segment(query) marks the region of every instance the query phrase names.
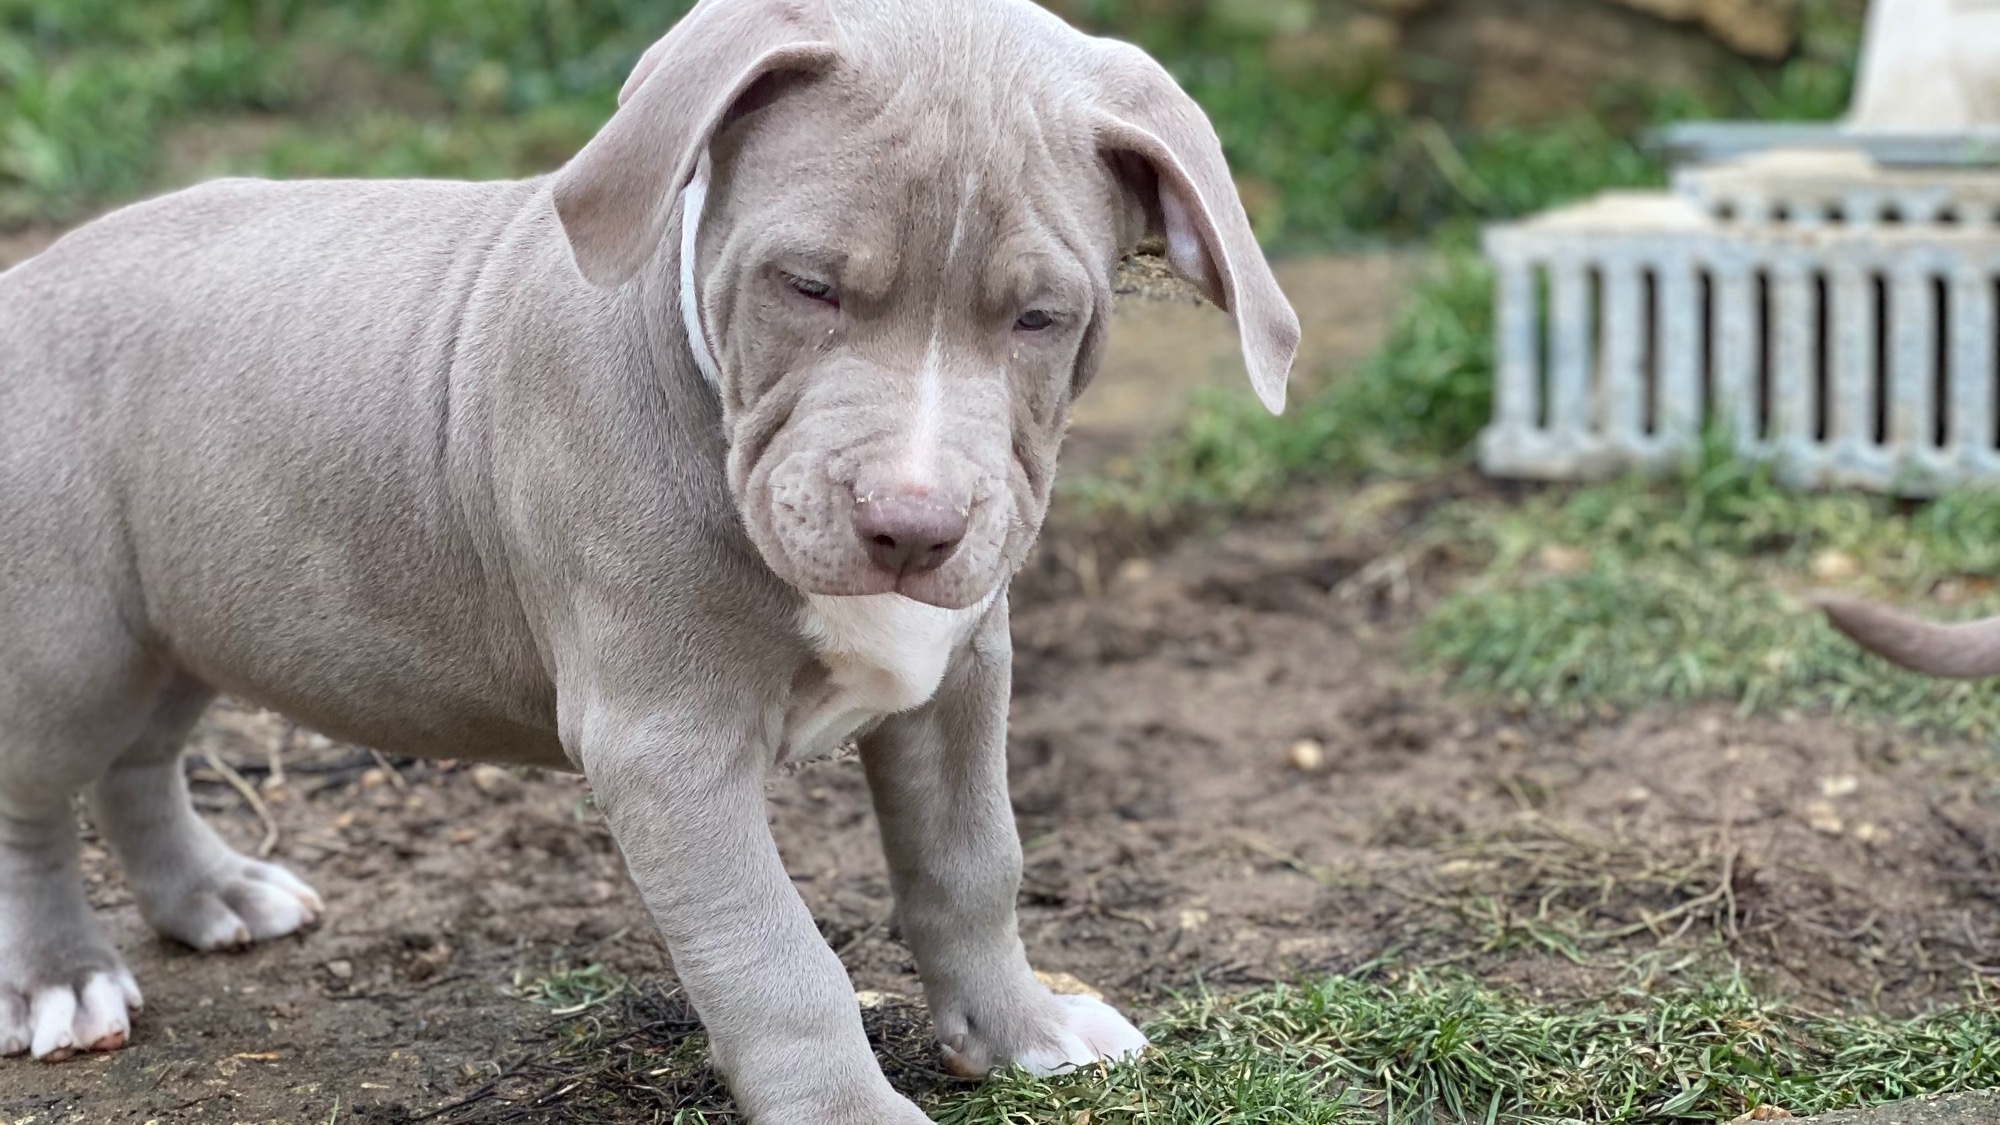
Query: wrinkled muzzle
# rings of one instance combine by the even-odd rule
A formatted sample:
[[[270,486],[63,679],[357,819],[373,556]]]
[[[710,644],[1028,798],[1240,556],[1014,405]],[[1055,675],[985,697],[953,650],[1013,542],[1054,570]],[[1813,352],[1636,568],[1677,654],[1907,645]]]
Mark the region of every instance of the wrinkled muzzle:
[[[1024,472],[1013,462],[1008,405],[1000,380],[962,379],[947,388],[937,374],[860,376],[850,371],[815,375],[830,386],[810,388],[743,474],[738,498],[754,540],[775,572],[806,593],[839,596],[897,593],[944,608],[960,608],[979,602],[1017,565],[1034,533],[1022,516],[1035,510]]]

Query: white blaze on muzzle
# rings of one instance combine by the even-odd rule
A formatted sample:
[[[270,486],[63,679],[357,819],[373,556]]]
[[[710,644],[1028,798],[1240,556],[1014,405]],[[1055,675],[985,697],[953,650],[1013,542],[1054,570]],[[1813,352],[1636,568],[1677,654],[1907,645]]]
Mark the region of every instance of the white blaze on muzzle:
[[[682,225],[680,243],[680,297],[682,316],[690,350],[697,366],[706,381],[720,391],[719,369],[705,334],[696,287],[696,265],[698,238],[709,183],[710,161],[705,153],[699,161],[693,178],[682,194]]]
[[[901,463],[910,480],[933,485],[938,477],[945,425],[944,354],[945,324],[952,311],[942,285],[934,301],[930,338],[918,377],[909,431],[906,435]],[[968,214],[975,206],[979,189],[978,174],[969,172],[964,180],[945,257],[946,274],[954,273],[967,226]]]

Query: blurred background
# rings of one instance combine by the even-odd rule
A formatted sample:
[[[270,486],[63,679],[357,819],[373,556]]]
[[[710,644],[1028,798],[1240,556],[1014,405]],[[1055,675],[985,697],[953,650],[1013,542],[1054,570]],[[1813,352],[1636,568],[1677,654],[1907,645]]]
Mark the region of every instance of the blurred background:
[[[1165,62],[1215,119],[1261,235],[1280,251],[1358,239],[1419,237],[1460,219],[1514,215],[1609,184],[1648,183],[1661,172],[1635,140],[1649,123],[1684,116],[1828,118],[1845,107],[1862,0],[1051,0],[1050,6],[1079,25],[1140,43]],[[679,0],[0,0],[0,226],[64,223],[134,195],[219,174],[501,177],[549,169],[570,155],[608,114],[632,61],[690,5]]]

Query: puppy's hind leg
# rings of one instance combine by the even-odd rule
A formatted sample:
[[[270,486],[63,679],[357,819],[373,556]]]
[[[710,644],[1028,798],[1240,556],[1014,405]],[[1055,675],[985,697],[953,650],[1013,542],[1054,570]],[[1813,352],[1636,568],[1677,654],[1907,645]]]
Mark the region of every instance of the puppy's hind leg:
[[[244,856],[229,847],[193,809],[181,763],[182,741],[213,694],[202,685],[181,677],[168,689],[145,735],[112,765],[93,790],[92,807],[101,829],[119,857],[142,915],[158,933],[204,951],[236,947],[293,933],[313,923],[323,908],[318,893],[283,867]]]

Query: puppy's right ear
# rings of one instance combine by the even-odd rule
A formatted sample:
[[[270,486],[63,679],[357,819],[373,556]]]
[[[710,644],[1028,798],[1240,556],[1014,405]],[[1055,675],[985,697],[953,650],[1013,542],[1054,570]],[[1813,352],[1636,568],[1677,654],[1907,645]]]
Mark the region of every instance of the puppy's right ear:
[[[592,283],[609,289],[622,284],[660,249],[673,208],[711,139],[749,89],[765,77],[783,72],[819,73],[836,61],[833,22],[824,0],[703,0],[641,58],[620,94],[620,108],[588,144],[553,177],[554,207],[580,271]]]

